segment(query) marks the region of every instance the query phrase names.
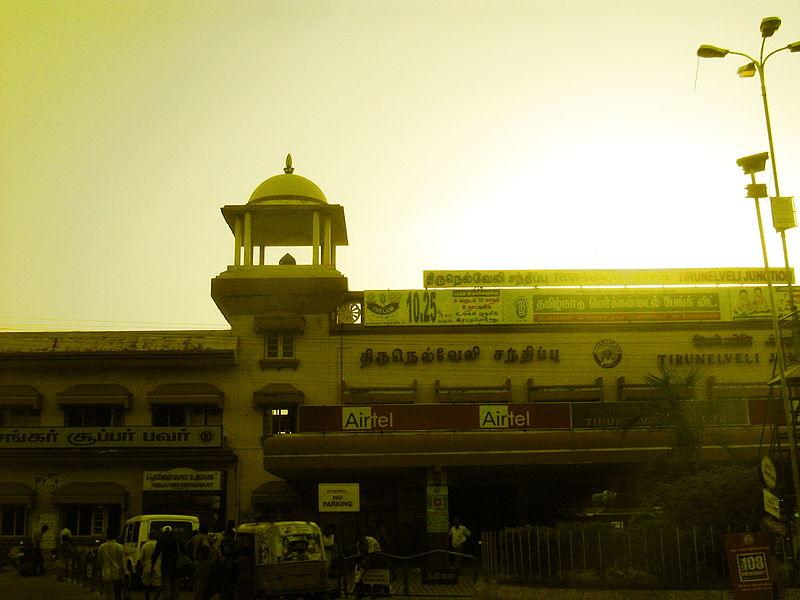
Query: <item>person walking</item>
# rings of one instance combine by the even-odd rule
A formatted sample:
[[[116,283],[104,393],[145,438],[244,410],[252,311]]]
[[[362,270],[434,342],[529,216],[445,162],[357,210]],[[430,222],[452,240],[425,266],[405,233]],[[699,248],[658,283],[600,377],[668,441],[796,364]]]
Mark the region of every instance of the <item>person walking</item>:
[[[55,565],[58,570],[57,579],[58,581],[62,581],[66,579],[68,571],[73,555],[73,548],[70,534],[62,534],[60,542],[57,548],[57,558],[55,562]]]
[[[151,530],[148,535],[148,541],[142,546],[140,555],[141,573],[141,577],[144,588],[144,600],[159,600],[161,596],[161,561],[160,557],[154,562],[151,560],[156,548],[158,535],[156,531]]]
[[[107,540],[98,548],[98,558],[101,570],[101,576],[103,584],[103,595],[108,600],[122,600],[122,595],[125,571],[124,566],[124,562],[123,547],[117,539],[118,532],[116,528],[110,527],[107,530]]]
[[[204,522],[200,524],[199,531],[192,540],[192,550],[190,554],[193,558],[195,563],[195,579],[194,596],[195,600],[209,600],[210,596],[209,583],[211,564],[211,557],[210,552],[211,542],[208,533],[208,524]]]
[[[182,553],[181,544],[173,532],[171,526],[167,525],[161,529],[161,534],[156,544],[151,560],[153,566],[160,558],[161,564],[160,574],[161,572],[162,593],[164,600],[179,600],[180,591],[179,586],[180,577],[177,571],[177,562],[179,557]]]

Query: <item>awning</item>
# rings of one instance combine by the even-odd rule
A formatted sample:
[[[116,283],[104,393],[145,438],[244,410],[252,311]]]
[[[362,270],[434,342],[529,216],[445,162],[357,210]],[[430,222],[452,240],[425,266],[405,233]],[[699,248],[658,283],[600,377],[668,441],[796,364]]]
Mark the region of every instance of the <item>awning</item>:
[[[253,397],[253,404],[256,409],[296,406],[302,404],[304,400],[304,393],[288,383],[271,383],[254,392]]]
[[[127,502],[128,492],[121,486],[112,482],[73,482],[61,486],[53,492],[53,504],[117,504],[125,506]]]
[[[13,482],[0,484],[0,504],[5,505],[24,505],[29,507],[34,505],[35,501],[35,491],[27,485],[23,483],[15,483]]]
[[[300,505],[300,493],[292,486],[284,481],[271,481],[263,484],[254,490],[252,494],[252,503],[272,505]]]
[[[28,385],[0,385],[0,408],[26,409],[42,411],[43,395],[35,388]]]
[[[209,383],[169,383],[163,384],[148,392],[148,400],[150,405],[173,405],[212,406],[221,408],[223,404],[223,392],[215,386]]]
[[[113,406],[121,406],[127,410],[131,409],[132,395],[124,386],[116,384],[76,384],[56,394],[59,408],[66,406],[85,406],[90,405]]]
[[[302,433],[264,437],[264,469],[284,478],[334,477],[347,472],[349,477],[357,477],[359,472],[371,470],[377,473],[407,469],[426,468],[432,464],[442,466],[486,469],[540,464],[639,463],[651,461],[669,451],[672,442],[668,430],[637,429],[624,432],[616,430],[458,431],[437,431],[393,433]],[[704,444],[701,453],[705,461],[729,461],[732,455],[749,459],[757,454],[762,427],[744,426],[714,427],[714,441]]]

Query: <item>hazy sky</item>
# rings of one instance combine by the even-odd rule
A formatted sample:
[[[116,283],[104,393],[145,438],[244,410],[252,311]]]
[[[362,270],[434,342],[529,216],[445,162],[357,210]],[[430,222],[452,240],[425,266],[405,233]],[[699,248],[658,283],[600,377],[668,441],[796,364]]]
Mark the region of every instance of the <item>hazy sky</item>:
[[[761,266],[754,201],[743,198],[746,180],[734,160],[768,149],[757,79],[739,79],[735,72],[745,59],[696,60],[696,46],[705,42],[758,55],[761,17],[779,15],[784,24],[767,45],[774,49],[800,39],[800,4],[797,0],[527,1],[338,0],[220,1],[0,0],[0,329],[207,327],[226,324],[210,297],[210,280],[232,262],[232,236],[218,209],[225,204],[244,204],[260,181],[281,172],[286,152],[292,152],[296,173],[316,181],[331,202],[344,205],[350,245],[337,251],[338,266],[353,290],[421,288],[423,269],[530,269]],[[767,78],[782,194],[800,196],[800,55],[783,52],[767,62]],[[764,214],[772,266],[783,266],[783,256],[765,204]],[[800,270],[800,237],[795,228],[787,236],[791,265]],[[767,172],[759,180],[773,185]]]

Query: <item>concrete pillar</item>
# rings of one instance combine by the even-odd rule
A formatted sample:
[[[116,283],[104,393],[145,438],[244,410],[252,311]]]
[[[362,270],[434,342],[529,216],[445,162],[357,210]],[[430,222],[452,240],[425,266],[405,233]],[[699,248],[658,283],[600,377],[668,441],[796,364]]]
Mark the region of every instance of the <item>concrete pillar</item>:
[[[234,255],[234,265],[237,266],[241,264],[242,231],[242,220],[241,216],[236,216],[234,223],[234,240],[235,244]]]
[[[427,468],[426,479],[426,491],[428,547],[429,550],[449,550],[448,545],[449,517],[447,472],[444,467],[437,466]],[[442,561],[440,556],[434,555],[430,565],[438,567],[446,566],[446,558]]]
[[[313,211],[312,216],[312,264],[316,266],[320,264],[320,216],[318,211]]]
[[[332,224],[330,215],[325,215],[324,220],[324,236],[323,263],[325,265],[332,265],[332,256],[331,252],[332,244],[331,237],[332,233]]]
[[[252,218],[250,212],[246,212],[244,216],[244,266],[251,266],[253,261],[252,232]]]

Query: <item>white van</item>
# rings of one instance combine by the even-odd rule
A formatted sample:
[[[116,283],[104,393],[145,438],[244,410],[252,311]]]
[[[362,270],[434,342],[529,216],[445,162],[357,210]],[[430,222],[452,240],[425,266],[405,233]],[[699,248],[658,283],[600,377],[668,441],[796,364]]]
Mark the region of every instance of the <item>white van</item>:
[[[147,515],[140,515],[132,517],[126,521],[122,532],[124,559],[130,573],[134,573],[136,564],[139,560],[140,549],[148,541],[150,531],[158,532],[165,526],[169,525],[177,538],[184,543],[189,539],[193,531],[199,529],[199,520],[196,516],[184,515],[151,514]]]

